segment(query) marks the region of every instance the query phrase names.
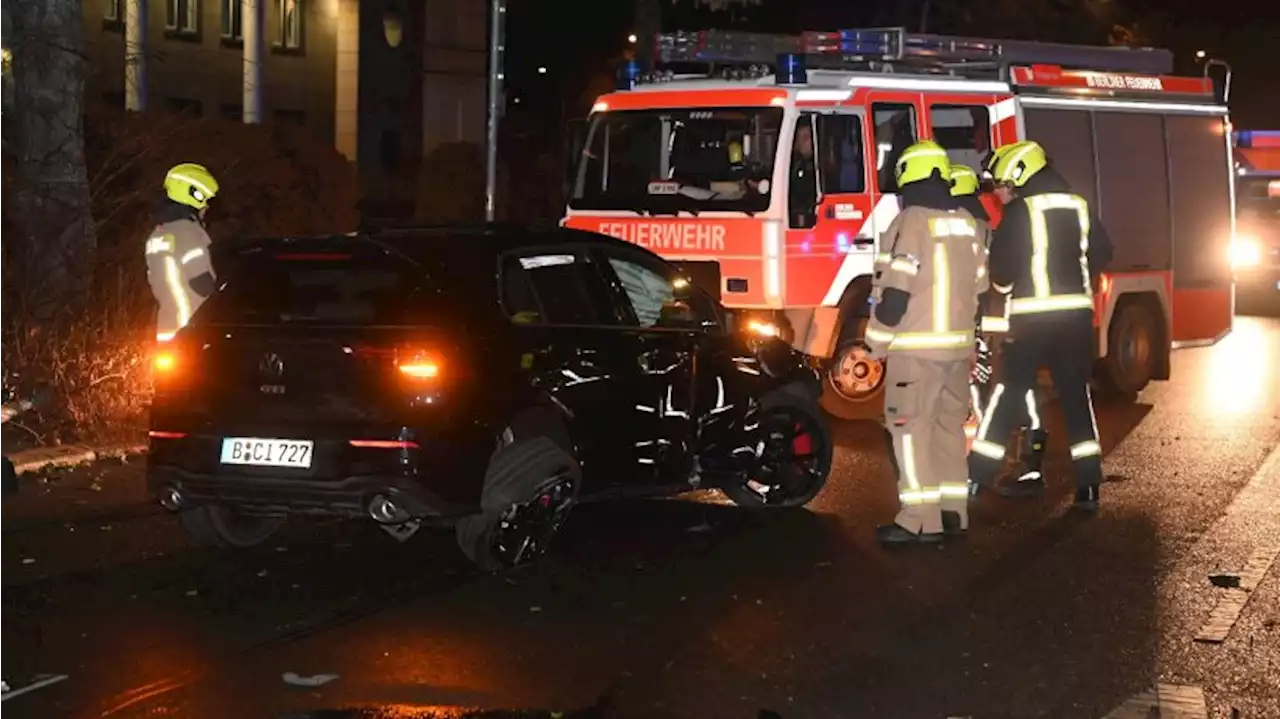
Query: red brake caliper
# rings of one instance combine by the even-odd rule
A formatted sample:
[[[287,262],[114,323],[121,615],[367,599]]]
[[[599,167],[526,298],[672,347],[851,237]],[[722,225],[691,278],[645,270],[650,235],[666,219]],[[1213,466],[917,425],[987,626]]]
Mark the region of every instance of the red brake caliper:
[[[802,426],[797,423],[796,428],[797,433],[793,440],[793,445],[792,450],[795,455],[800,456],[805,456],[811,454],[812,450],[812,439],[810,435],[804,431]]]

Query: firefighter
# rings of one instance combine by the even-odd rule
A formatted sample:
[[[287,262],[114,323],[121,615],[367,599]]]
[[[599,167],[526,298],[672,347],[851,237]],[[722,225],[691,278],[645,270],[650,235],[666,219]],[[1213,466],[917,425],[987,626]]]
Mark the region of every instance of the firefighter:
[[[966,437],[970,439],[976,436],[976,430],[984,407],[989,398],[990,382],[993,371],[993,335],[1007,331],[1006,320],[1001,311],[1004,307],[1003,296],[988,289],[979,299],[976,322],[979,332],[975,343],[976,349],[970,388],[971,415],[965,426]],[[963,165],[952,165],[951,170],[951,193],[958,203],[975,218],[984,249],[988,247],[991,238],[986,207],[979,197],[981,187],[978,175],[973,169]]]
[[[881,253],[873,286],[874,308],[864,337],[873,357],[891,356],[886,368],[886,429],[891,438],[898,474],[900,509],[893,523],[876,528],[878,541],[891,544],[941,541],[946,533],[958,534],[968,527],[964,424],[969,410],[969,377],[977,297],[986,287],[985,273],[986,251],[975,219],[952,198],[949,186],[950,166],[945,151],[931,140],[908,146],[893,167],[904,207],[881,238]]]
[[[167,342],[187,323],[200,304],[217,289],[216,279],[211,261],[209,247],[211,240],[202,224],[211,200],[218,192],[218,182],[204,166],[185,162],[169,170],[164,181],[164,194],[154,216],[156,225],[147,241],[145,251],[150,286],[159,305],[156,334],[157,342]]]
[[[1024,409],[1038,425],[1034,390],[1039,366],[1048,366],[1063,407],[1076,479],[1075,508],[1092,511],[1097,509],[1102,478],[1101,451],[1088,383],[1093,360],[1093,287],[1095,278],[1111,259],[1112,246],[1103,228],[1082,197],[1073,193],[1067,181],[1049,165],[1044,149],[1036,142],[1019,142],[997,156],[992,177],[1002,193],[1015,193],[994,236],[990,254],[989,277],[992,287],[1009,296],[1010,330],[1003,351],[1003,378],[993,391],[988,410],[981,423],[969,458],[971,480],[977,488],[993,486],[1007,451],[1003,445]],[[1038,496],[1044,489],[1044,480],[1037,466],[1010,485],[997,489],[1006,496]]]

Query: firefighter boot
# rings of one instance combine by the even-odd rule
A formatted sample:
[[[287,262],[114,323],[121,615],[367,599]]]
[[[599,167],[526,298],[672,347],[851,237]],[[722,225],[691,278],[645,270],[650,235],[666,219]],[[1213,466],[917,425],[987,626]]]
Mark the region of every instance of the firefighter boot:
[[[1045,448],[1047,444],[1047,433],[1042,429],[1032,429],[1025,432],[1019,444],[1020,450],[1020,463],[1022,470],[1014,482],[1008,483],[1000,487],[1000,495],[1012,498],[1036,498],[1043,494],[1045,487],[1042,469]]]
[[[1072,509],[1085,512],[1095,512],[1099,509],[1100,497],[1100,486],[1096,484],[1079,487],[1076,491]]]
[[[942,513],[942,523],[945,536],[963,536],[967,530],[967,518],[962,519],[960,512],[943,510]]]

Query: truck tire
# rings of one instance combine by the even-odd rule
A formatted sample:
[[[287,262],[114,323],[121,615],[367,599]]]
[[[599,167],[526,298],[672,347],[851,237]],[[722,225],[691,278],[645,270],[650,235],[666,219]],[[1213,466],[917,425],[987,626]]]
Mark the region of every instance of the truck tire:
[[[1114,316],[1108,333],[1108,352],[1102,363],[1101,381],[1110,393],[1126,397],[1132,397],[1145,388],[1155,374],[1157,358],[1156,347],[1160,334],[1154,318],[1146,306],[1140,302],[1127,302]]]
[[[859,318],[847,337],[842,337],[836,353],[828,364],[820,403],[823,410],[840,419],[879,419],[883,414],[885,366],[883,361],[870,359],[863,338],[867,323],[867,318]]]
[[[776,424],[779,428],[788,429],[794,428],[789,438],[781,438],[787,445],[777,447],[782,453],[771,455],[774,460],[795,462],[790,466],[779,466],[768,468],[774,472],[791,472],[785,479],[785,494],[761,493],[752,488],[746,481],[727,483],[719,489],[738,506],[753,509],[772,509],[801,507],[813,500],[826,484],[832,466],[833,443],[826,419],[818,406],[800,393],[782,387],[765,396],[761,402],[760,420],[763,425]]]
[[[205,546],[245,549],[260,545],[270,539],[284,522],[280,517],[262,517],[240,514],[228,508],[214,505],[205,505],[182,511],[179,516],[180,522],[185,531],[198,543]]]

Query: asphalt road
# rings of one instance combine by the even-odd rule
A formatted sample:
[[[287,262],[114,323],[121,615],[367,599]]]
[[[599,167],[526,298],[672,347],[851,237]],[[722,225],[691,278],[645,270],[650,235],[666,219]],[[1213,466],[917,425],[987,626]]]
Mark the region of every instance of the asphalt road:
[[[1102,717],[1152,686],[1202,688],[1210,716],[1275,719],[1280,709],[1280,561],[1239,590],[1215,587],[1208,576],[1266,567],[1280,539],[1280,320],[1240,319],[1235,333],[1214,347],[1178,351],[1172,381],[1153,385],[1134,403],[1099,403],[1098,415],[1109,478],[1100,515],[1080,520],[1067,511],[1071,485],[1060,431],[1051,440],[1050,491],[1044,501],[987,500],[974,511],[971,537],[944,547],[884,551],[873,542],[872,527],[893,517],[895,497],[880,435],[873,425],[837,422],[836,468],[829,486],[807,511],[762,516],[731,507],[712,497],[580,507],[547,566],[505,577],[478,576],[458,555],[450,534],[426,534],[400,544],[370,524],[291,524],[278,541],[254,551],[225,553],[192,548],[173,518],[144,502],[138,463],[93,466],[30,485],[3,506],[3,677],[10,691],[66,676],[20,695],[6,695],[2,709],[17,717],[468,717],[473,709],[616,717],[836,717]],[[1223,643],[1194,641],[1218,602],[1247,600]],[[281,679],[285,672],[339,675],[320,687],[295,687]]]

